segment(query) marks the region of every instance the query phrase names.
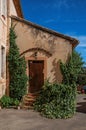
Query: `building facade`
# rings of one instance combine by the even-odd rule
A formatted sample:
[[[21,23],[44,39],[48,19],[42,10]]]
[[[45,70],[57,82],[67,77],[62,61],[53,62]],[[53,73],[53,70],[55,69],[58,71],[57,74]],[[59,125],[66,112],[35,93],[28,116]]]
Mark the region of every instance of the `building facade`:
[[[13,15],[20,17],[23,17],[22,14],[20,6],[20,4],[19,0],[0,0],[0,97],[6,93],[6,83],[8,79],[7,75],[8,76],[7,74],[6,76],[6,63],[7,65],[6,60],[6,56],[9,50],[9,31],[11,23],[11,21],[10,16]]]
[[[62,81],[62,74],[61,74],[59,62],[60,60],[65,63],[66,61],[67,63],[68,59],[72,52],[72,49],[78,44],[78,40],[51,30],[45,28],[25,20],[24,18],[23,20],[23,15],[21,10],[20,1],[18,0],[0,0],[0,97],[6,93],[8,96],[9,94],[9,74],[8,63],[6,57],[8,55],[9,51],[9,32],[11,24],[11,23],[15,25],[15,30],[17,37],[16,42],[20,50],[20,55],[25,57],[27,66],[27,72],[26,70],[27,75],[30,79],[28,82],[27,88],[27,92],[34,92],[39,91],[39,90],[42,86],[45,80],[48,79],[52,82],[54,82],[58,83]]]
[[[27,66],[27,75],[29,78],[28,84],[27,88],[28,92],[35,92],[40,90],[40,89],[43,85],[46,79],[49,79],[50,82],[55,83],[61,83],[62,79],[62,76],[60,68],[60,60],[64,63],[66,63],[72,53],[73,48],[78,44],[78,41],[74,38],[69,37],[59,33],[52,30],[50,30],[35,24],[25,20],[25,19],[20,18],[13,16],[10,18],[13,20],[11,20],[14,25],[17,25],[15,26],[15,30],[17,37],[16,42],[20,50],[20,55],[25,57]]]

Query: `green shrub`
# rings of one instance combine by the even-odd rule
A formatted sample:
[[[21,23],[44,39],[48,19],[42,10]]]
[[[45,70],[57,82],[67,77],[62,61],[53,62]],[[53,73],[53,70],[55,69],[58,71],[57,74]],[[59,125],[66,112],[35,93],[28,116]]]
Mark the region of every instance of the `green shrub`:
[[[76,87],[77,86],[73,85],[68,86],[70,85],[60,84],[55,84],[47,83],[43,88],[40,93],[38,98],[37,98],[35,103],[34,104],[34,109],[37,111],[41,112],[41,114],[48,118],[68,118],[73,116],[75,112],[75,108],[76,102],[75,104],[76,92]]]
[[[77,52],[73,51],[72,56],[71,56],[69,61],[66,63],[65,64],[61,62],[60,64],[61,70],[63,77],[63,79],[62,84],[52,84],[48,82],[46,82],[46,83],[41,91],[39,96],[36,101],[34,105],[34,109],[40,112],[41,112],[41,114],[49,118],[68,118],[73,116],[75,112],[76,108],[76,85],[78,76],[81,71],[81,70],[83,63],[81,56]]]
[[[13,99],[12,99],[9,97],[5,95],[0,99],[1,106],[6,108],[12,105],[13,103]]]
[[[26,95],[27,81],[28,79],[26,73],[26,64],[25,59],[24,57],[20,57],[19,50],[18,46],[17,48],[16,39],[16,34],[14,30],[14,27],[11,27],[10,30],[10,47],[8,59],[9,65],[10,82],[9,89],[10,87],[10,97],[13,98],[20,100],[21,100],[22,96],[24,96],[25,93]]]
[[[0,99],[0,103],[3,108],[6,107],[4,108],[9,108],[11,106],[18,106],[19,104],[19,100],[11,98],[5,95]]]
[[[19,100],[15,99],[13,101],[14,106],[19,106],[19,102],[20,104]]]
[[[72,84],[77,83],[77,80],[79,75],[82,71],[82,67],[84,63],[82,58],[80,54],[79,54],[75,51],[74,50],[70,58],[70,60],[66,63],[64,63],[60,62],[60,66],[63,77],[63,84]]]

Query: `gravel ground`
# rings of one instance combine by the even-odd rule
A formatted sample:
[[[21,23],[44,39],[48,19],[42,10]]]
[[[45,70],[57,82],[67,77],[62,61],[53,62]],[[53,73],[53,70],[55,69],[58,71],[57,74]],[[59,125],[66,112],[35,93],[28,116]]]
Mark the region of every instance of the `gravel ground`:
[[[8,109],[4,109],[0,110],[0,130],[86,130],[86,95],[82,94],[78,95],[77,96],[77,111],[73,118],[67,119],[48,119],[40,116],[39,113],[35,112],[31,110],[24,110]]]

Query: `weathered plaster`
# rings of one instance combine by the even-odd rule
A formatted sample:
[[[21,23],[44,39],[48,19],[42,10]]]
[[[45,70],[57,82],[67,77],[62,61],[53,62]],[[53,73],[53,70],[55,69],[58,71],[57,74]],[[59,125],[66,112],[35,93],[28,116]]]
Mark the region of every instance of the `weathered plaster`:
[[[46,50],[52,54],[52,56],[48,57],[45,53],[41,52],[39,52],[37,53],[37,57],[45,57],[47,59],[47,63],[46,65],[47,67],[46,78],[50,78],[50,81],[53,82],[61,82],[62,80],[62,75],[60,70],[59,61],[60,60],[65,63],[68,59],[72,52],[72,44],[70,44],[70,41],[60,37],[47,32],[40,29],[38,29],[24,23],[20,22],[16,20],[12,20],[12,21],[15,26],[16,23],[15,29],[15,33],[16,31],[17,37],[16,42],[20,50],[20,53],[24,52],[26,50],[32,48],[37,48],[35,47],[41,48]],[[34,57],[34,52],[27,52],[27,53],[23,55],[28,58],[30,57]]]
[[[1,47],[2,45],[5,49],[4,60],[4,72],[3,76],[4,75],[2,79],[1,74],[0,75],[0,97],[4,95],[6,92],[6,51],[8,50],[9,46],[10,45],[6,43],[9,41],[9,31],[11,24],[11,19],[9,17],[10,15],[14,15],[17,16],[17,13],[14,5],[13,0],[7,0],[7,13],[8,13],[10,14],[6,14],[5,18],[3,18],[3,17],[0,12],[0,74],[1,72]]]

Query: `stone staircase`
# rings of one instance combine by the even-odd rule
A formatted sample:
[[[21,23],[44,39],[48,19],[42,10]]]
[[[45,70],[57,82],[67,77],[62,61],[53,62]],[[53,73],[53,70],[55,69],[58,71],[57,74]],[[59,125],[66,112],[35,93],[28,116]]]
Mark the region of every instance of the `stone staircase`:
[[[23,96],[22,103],[21,104],[21,108],[24,109],[33,109],[33,103],[34,103],[36,99],[39,94],[38,92],[36,93],[28,93],[27,95]]]

